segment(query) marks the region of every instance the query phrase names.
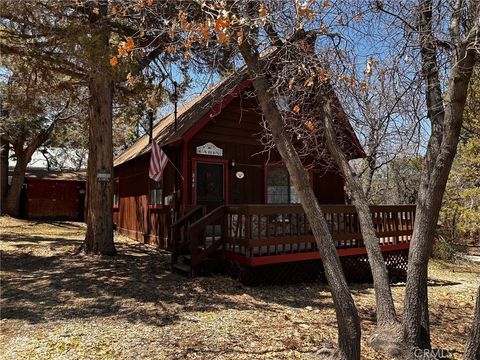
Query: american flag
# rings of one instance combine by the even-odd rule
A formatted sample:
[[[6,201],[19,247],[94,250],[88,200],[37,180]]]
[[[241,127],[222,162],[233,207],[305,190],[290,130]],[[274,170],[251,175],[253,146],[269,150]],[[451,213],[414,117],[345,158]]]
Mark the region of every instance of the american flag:
[[[154,180],[158,182],[162,179],[163,171],[168,162],[168,158],[161,148],[156,142],[152,142],[152,147],[150,163],[149,172],[149,177]]]

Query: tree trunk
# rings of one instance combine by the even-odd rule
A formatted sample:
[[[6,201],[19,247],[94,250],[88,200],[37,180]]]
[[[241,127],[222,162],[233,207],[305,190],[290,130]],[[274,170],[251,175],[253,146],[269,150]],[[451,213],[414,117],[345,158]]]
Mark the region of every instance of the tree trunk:
[[[86,237],[82,249],[87,253],[97,253],[107,255],[112,255],[116,253],[113,238],[113,213],[112,209],[113,197],[112,179],[113,175],[112,128],[112,105],[113,89],[112,82],[107,73],[95,72],[89,80],[90,101],[89,106],[89,147],[87,181],[87,216],[86,220],[87,226]],[[105,181],[98,181],[97,176],[101,171],[111,176]]]
[[[17,218],[20,214],[20,198],[25,176],[27,166],[30,161],[33,154],[51,135],[58,120],[59,120],[63,110],[62,110],[45,130],[40,131],[31,138],[29,143],[26,142],[24,133],[17,140],[19,141],[12,141],[13,148],[17,161],[12,178],[12,183],[7,194],[5,207],[8,214]],[[7,174],[8,172],[8,157],[7,159]]]
[[[25,174],[27,165],[30,160],[25,152],[21,153],[18,150],[16,153],[17,161],[14,170],[12,178],[12,182],[7,194],[5,208],[7,214],[13,217],[20,217],[20,201],[21,193],[25,178]]]
[[[477,291],[476,302],[474,313],[473,321],[471,331],[466,343],[465,347],[464,358],[466,360],[475,360],[480,359],[480,286]]]
[[[448,177],[456,151],[463,119],[463,115],[467,94],[467,90],[475,62],[475,51],[473,47],[469,50],[467,42],[458,45],[455,55],[452,59],[452,67],[447,87],[445,98],[442,98],[435,43],[433,36],[432,23],[432,0],[423,0],[420,9],[420,36],[423,70],[425,78],[428,115],[431,122],[431,131],[418,197],[415,223],[410,245],[406,287],[405,294],[403,323],[406,340],[411,346],[421,348],[430,348],[427,280],[428,282],[428,263],[432,248],[437,222]]]
[[[283,132],[283,121],[274,99],[268,79],[262,74],[258,58],[258,53],[245,41],[240,47],[243,58],[253,76],[253,83],[261,109],[270,128],[276,147],[285,163],[304,210],[308,219],[321,254],[327,280],[330,286],[338,323],[338,342],[341,359],[360,359],[360,338],[361,332],[358,314],[347,284],[336,249],[324,217],[314,193],[310,186],[308,175],[291,141]]]
[[[88,84],[90,97],[89,102],[89,153],[88,158],[87,181],[86,217],[87,228],[85,240],[81,248],[86,253],[112,255],[116,254],[113,238],[113,157],[112,134],[112,117],[113,83],[111,72],[111,68],[108,63],[108,33],[100,22],[92,24],[93,30],[92,43],[98,46],[93,53],[96,63],[93,64]],[[100,19],[106,15],[107,7],[102,1],[100,9]],[[102,173],[106,178],[101,179]]]
[[[0,139],[0,215],[5,213],[6,202],[6,198],[8,190],[8,169],[9,147],[9,142],[5,136],[1,136]]]
[[[364,191],[367,201],[370,197],[374,175],[377,164],[377,153],[376,134],[376,130],[372,129],[367,142],[368,152],[366,160],[367,162],[365,171],[367,171],[364,189]]]
[[[358,214],[363,240],[364,240],[373,277],[376,300],[377,314],[377,325],[382,326],[393,325],[398,323],[393,299],[390,287],[388,273],[373,223],[371,213],[365,193],[358,178],[353,172],[344,154],[338,141],[332,121],[334,117],[330,97],[328,93],[318,95],[322,97],[323,108],[322,114],[324,118],[325,132],[326,141],[328,149],[341,171],[353,198],[353,202],[356,208]]]

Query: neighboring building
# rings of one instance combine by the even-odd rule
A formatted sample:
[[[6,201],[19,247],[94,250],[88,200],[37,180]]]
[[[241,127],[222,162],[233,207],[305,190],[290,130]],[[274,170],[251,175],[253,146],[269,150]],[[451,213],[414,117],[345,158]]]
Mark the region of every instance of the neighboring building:
[[[83,221],[84,217],[86,182],[86,171],[74,171],[73,168],[77,167],[77,159],[72,161],[77,154],[72,154],[72,158],[68,159],[68,151],[52,149],[50,153],[57,154],[56,162],[62,162],[62,166],[70,170],[48,170],[49,163],[41,152],[37,151],[33,154],[25,175],[24,186],[22,191],[20,209],[20,216],[27,218],[44,218],[62,220],[70,220]],[[9,184],[11,181],[11,175],[16,162],[11,160],[9,164],[10,169]],[[81,161],[86,164],[86,158]]]
[[[80,221],[84,221],[85,198],[86,176],[85,172],[68,172],[37,170],[28,170],[25,179],[25,187],[23,196],[24,204],[24,217],[29,218],[67,219]]]
[[[141,138],[115,160],[114,221],[119,232],[145,243],[152,243],[173,251],[172,258],[176,268],[187,272],[200,271],[201,265],[214,257],[244,269],[267,265],[304,262],[320,258],[307,221],[289,180],[288,172],[275,152],[265,153],[260,140],[262,119],[256,99],[244,94],[253,92],[251,81],[244,75],[237,74],[226,79],[182,108],[176,121],[173,113],[165,117],[153,128],[153,140],[160,144],[170,161],[166,167],[162,181],[158,183],[149,179],[148,174],[151,147],[147,134]],[[344,181],[338,172],[322,168],[309,170],[313,190],[324,210],[334,236],[344,255],[365,255],[354,207],[345,205]],[[383,244],[392,246],[392,252],[408,249],[409,230],[414,218],[406,219],[414,209],[398,215],[400,220],[405,219],[401,228],[405,232],[397,234],[391,225],[396,221],[380,209],[373,215],[384,221],[384,230],[391,229]],[[349,139],[346,151],[351,159],[363,157],[364,153],[348,121],[344,118],[338,121],[340,131]]]
[[[28,219],[42,218],[60,220],[67,220],[84,221],[86,178],[86,172],[60,171],[49,171],[41,169],[27,169],[25,176],[24,185],[20,200],[20,216]],[[10,173],[14,172],[10,169]]]

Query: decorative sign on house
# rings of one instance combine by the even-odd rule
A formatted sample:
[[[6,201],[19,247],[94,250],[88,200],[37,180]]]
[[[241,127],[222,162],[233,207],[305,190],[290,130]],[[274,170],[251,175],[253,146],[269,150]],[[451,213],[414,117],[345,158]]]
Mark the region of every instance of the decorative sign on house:
[[[223,149],[220,148],[216,146],[212,143],[211,142],[207,142],[207,143],[201,146],[196,147],[196,152],[197,154],[215,156],[219,156],[219,157],[223,156]]]

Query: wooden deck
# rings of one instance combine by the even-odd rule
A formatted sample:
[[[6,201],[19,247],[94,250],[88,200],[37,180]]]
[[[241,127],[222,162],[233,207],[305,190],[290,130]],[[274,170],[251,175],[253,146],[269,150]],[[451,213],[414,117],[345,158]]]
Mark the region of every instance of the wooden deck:
[[[317,260],[321,258],[308,221],[300,205],[236,205],[232,206],[222,206],[207,214],[202,207],[193,208],[189,213],[173,225],[173,247],[172,260],[175,265],[183,254],[188,256],[188,264],[193,272],[204,261],[215,253],[221,252],[222,259],[245,267],[250,267]],[[415,219],[415,205],[393,205],[391,206],[371,206],[372,218],[383,253],[402,250],[407,254]],[[354,206],[346,205],[323,205],[322,209],[340,257],[352,257],[366,254],[366,250],[363,242],[357,213]]]

